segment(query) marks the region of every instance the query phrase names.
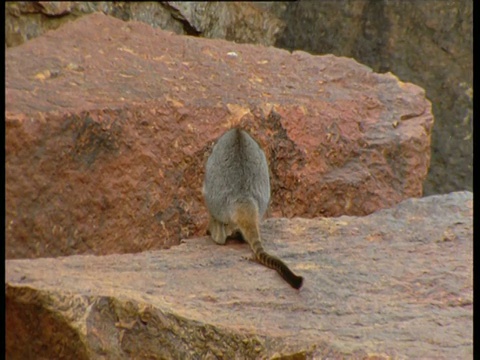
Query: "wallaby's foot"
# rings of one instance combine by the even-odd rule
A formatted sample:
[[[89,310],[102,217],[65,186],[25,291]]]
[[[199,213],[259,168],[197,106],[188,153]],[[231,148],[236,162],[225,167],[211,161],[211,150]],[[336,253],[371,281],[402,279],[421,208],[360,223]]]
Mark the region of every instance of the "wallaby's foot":
[[[218,244],[223,245],[225,244],[227,236],[225,230],[225,225],[219,222],[212,217],[210,217],[210,223],[209,221],[208,231],[213,240]]]

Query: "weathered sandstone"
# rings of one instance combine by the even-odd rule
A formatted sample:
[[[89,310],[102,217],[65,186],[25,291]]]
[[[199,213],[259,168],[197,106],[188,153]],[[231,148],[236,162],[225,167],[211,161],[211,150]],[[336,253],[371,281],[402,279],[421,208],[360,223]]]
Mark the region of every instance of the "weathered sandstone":
[[[350,59],[331,56],[314,56],[301,52],[290,53],[275,48],[180,36],[154,29],[143,23],[125,22],[95,13],[6,51],[6,258],[135,252],[171,246],[181,239],[204,234],[207,218],[201,195],[204,162],[213,141],[229,127],[239,125],[248,128],[265,148],[271,167],[272,197],[270,217],[362,215],[397,204],[405,198],[422,196],[422,183],[427,173],[430,156],[430,137],[433,120],[430,104],[420,87],[400,81],[392,74],[378,74]]]
[[[6,354],[8,359],[48,358],[89,359],[251,359],[269,358],[310,359],[464,359],[473,357],[473,195],[469,191],[406,201],[391,209],[382,210],[368,216],[319,219],[268,219],[261,228],[266,248],[285,259],[296,272],[306,277],[304,287],[299,291],[292,290],[275,272],[249,260],[251,252],[246,244],[231,242],[222,247],[207,238],[190,239],[171,249],[134,254],[15,260],[6,260]]]

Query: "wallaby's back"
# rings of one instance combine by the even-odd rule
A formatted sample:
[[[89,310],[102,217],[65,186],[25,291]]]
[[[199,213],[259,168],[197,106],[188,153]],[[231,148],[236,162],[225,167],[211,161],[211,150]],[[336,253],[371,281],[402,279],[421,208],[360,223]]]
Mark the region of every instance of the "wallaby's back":
[[[261,243],[259,228],[259,222],[267,209],[270,197],[270,185],[267,160],[263,151],[254,139],[244,130],[235,128],[228,131],[218,139],[207,162],[204,186],[203,190],[206,204],[210,214],[209,232],[216,243],[224,244],[227,236],[239,229],[245,241],[249,243],[259,262],[276,270],[293,287],[297,289],[303,285],[303,278],[295,275],[281,260],[265,252]]]
[[[262,217],[267,209],[270,197],[270,185],[267,160],[263,151],[257,143],[246,131],[235,128],[228,131],[217,141],[207,162],[206,168],[205,187],[207,206],[211,214],[218,220],[228,224],[231,214],[228,210],[232,209],[232,204],[252,198],[257,203],[260,218]]]

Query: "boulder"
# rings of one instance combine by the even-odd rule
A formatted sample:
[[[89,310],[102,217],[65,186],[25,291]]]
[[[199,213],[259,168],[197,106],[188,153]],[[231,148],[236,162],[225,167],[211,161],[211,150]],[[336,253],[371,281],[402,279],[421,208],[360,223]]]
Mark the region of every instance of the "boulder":
[[[331,54],[353,58],[379,72],[392,72],[403,81],[411,82],[425,89],[427,97],[432,103],[435,124],[432,135],[432,155],[430,169],[424,184],[424,194],[428,195],[463,190],[473,191],[473,2],[474,1],[385,1],[357,0],[353,1],[301,1],[289,2],[287,7],[272,1],[269,9],[286,23],[285,31],[279,34],[275,46],[291,50],[303,50],[313,54]]]
[[[264,359],[393,359],[464,359],[473,357],[473,194],[468,191],[405,201],[393,208],[379,211],[364,217],[269,219],[262,225],[261,232],[266,249],[284,259],[294,271],[305,277],[304,286],[298,291],[293,289],[274,271],[249,260],[252,253],[247,244],[231,241],[222,247],[206,237],[186,240],[180,245],[167,250],[149,251],[138,254],[11,260],[6,260],[6,357],[11,359],[48,358],[103,359]]]
[[[101,12],[123,20],[134,20],[177,33],[210,38],[221,38],[241,43],[257,43],[292,50],[302,50],[314,54],[331,54],[353,58],[380,73],[391,71],[403,81],[411,82],[424,88],[428,98],[432,103],[436,123],[432,135],[432,157],[428,175],[424,182],[424,191],[426,195],[473,189],[473,2],[423,1],[373,2],[369,0],[358,0],[345,2],[334,1],[216,2],[82,2],[56,2],[48,1],[24,2],[8,1],[5,7],[5,46],[15,46],[87,13]]]
[[[175,35],[138,22],[125,22],[100,14],[91,14],[23,44],[6,50],[6,257],[11,258],[135,252],[178,245],[180,239],[203,235],[208,222],[201,192],[205,160],[215,139],[231,126],[241,126],[249,130],[265,149],[270,164],[272,188],[271,217],[362,215],[394,205],[408,197],[420,197],[430,158],[430,137],[433,121],[430,104],[421,88],[401,81],[391,74],[378,74],[351,59],[331,56],[313,56],[303,52],[290,53],[276,48]]]

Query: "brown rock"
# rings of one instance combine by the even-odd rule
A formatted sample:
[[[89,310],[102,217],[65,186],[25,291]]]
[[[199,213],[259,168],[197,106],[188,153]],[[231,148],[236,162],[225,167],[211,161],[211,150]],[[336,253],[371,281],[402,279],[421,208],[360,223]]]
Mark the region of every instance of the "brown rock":
[[[95,256],[72,256],[67,258],[6,261],[7,358],[18,359],[32,358],[31,354],[44,358],[106,358],[110,359],[277,358],[290,355],[294,358],[417,359],[464,359],[472,357],[473,281],[473,193],[463,192],[404,201],[394,208],[380,211],[365,217],[342,217],[334,219],[268,219],[261,228],[266,248],[283,258],[294,270],[305,277],[304,287],[299,291],[292,290],[275,272],[249,260],[251,252],[247,245],[235,242],[220,247],[207,238],[191,239],[172,249],[138,254]]]
[[[6,52],[6,258],[134,252],[177,244],[180,239],[205,234],[207,217],[201,194],[204,162],[213,141],[229,127],[239,125],[248,128],[265,148],[272,173],[272,216],[313,216],[363,215],[395,204],[408,197],[420,196],[429,161],[430,133],[433,119],[422,89],[399,81],[391,74],[379,75],[350,59],[287,52],[278,49],[173,35],[137,22],[126,23],[95,13]]]
[[[224,2],[220,1],[208,2],[199,2],[167,1],[162,4],[172,11],[172,17],[178,19],[182,22],[187,24],[194,30],[194,34],[208,38],[215,38],[224,39],[241,43],[252,43],[266,45],[273,45],[276,39],[277,34],[284,28],[284,23],[275,16],[270,11],[261,11],[261,7],[257,7],[255,3],[241,2]]]
[[[432,103],[435,120],[432,136],[432,156],[428,175],[424,183],[424,195],[464,190],[473,191],[473,43],[474,1],[386,1],[356,0],[352,1],[289,1],[287,8],[283,3],[269,2],[269,10],[286,22],[285,31],[279,35],[275,46],[288,49],[300,49],[313,54],[331,53],[339,56],[352,57],[379,73],[392,72],[404,81],[411,82],[425,89],[427,97]]]
[[[84,1],[68,2],[46,1],[26,2],[10,1],[5,4],[5,43],[7,47],[19,45],[28,40],[37,37],[49,30],[58,28],[67,22],[72,21],[81,16],[95,12],[100,12],[125,21],[131,20],[140,21],[155,27],[181,34],[185,34],[211,38],[220,38],[241,43],[257,43],[265,45],[273,45],[279,32],[283,29],[284,23],[270,11],[265,11],[265,6],[244,2],[186,2],[168,1],[158,2]],[[285,9],[287,4],[280,4]]]

